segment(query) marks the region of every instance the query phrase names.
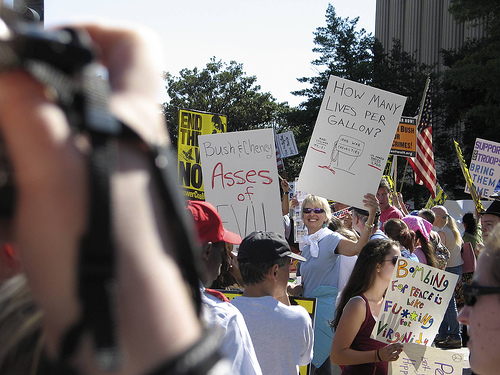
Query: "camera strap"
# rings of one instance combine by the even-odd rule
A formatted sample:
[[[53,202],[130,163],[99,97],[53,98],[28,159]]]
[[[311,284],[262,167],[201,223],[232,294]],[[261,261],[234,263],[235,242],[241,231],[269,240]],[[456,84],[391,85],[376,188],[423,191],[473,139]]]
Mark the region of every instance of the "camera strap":
[[[170,149],[147,143],[137,133],[110,114],[108,108],[109,87],[107,81],[97,76],[97,64],[87,61],[89,57],[87,40],[74,30],[66,30],[74,39],[66,53],[66,59],[40,58],[28,58],[20,64],[38,80],[55,90],[61,107],[65,112],[71,126],[78,131],[88,135],[92,147],[88,159],[90,208],[87,231],[82,239],[79,251],[78,292],[82,307],[81,319],[68,330],[61,341],[59,361],[54,365],[45,360],[45,365],[52,369],[54,373],[70,373],[69,361],[78,348],[84,333],[90,333],[95,346],[97,365],[103,371],[113,371],[120,367],[122,360],[117,336],[115,310],[116,272],[116,249],[112,227],[110,178],[116,167],[119,139],[141,141],[147,150],[155,184],[158,190],[176,259],[182,274],[190,288],[198,316],[201,312],[201,299],[199,287],[198,259],[192,237],[192,223],[183,205],[184,200],[179,191],[175,164]],[[214,332],[207,330],[201,339],[190,349],[155,370],[153,374],[204,374],[219,361],[218,344],[219,340]],[[81,56],[80,60],[75,62],[76,70],[71,71],[66,65],[76,56]],[[58,60],[67,64],[60,70],[57,65]]]

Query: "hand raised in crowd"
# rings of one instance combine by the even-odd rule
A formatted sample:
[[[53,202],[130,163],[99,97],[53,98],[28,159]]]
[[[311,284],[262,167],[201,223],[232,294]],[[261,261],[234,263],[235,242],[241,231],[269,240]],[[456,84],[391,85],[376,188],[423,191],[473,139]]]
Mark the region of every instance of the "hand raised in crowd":
[[[290,186],[287,180],[285,179],[281,179],[281,182],[280,180],[281,187],[284,193],[285,193],[289,192],[290,188]]]

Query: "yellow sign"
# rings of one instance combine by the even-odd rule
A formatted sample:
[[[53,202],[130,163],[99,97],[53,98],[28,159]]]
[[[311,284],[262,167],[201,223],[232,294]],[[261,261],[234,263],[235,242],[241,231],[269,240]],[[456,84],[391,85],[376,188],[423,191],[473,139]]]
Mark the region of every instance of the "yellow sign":
[[[429,199],[425,207],[423,208],[430,209],[437,205],[443,205],[445,201],[446,201],[448,197],[446,193],[444,191],[438,183],[436,186],[436,196],[433,200],[432,195]]]
[[[401,117],[401,119],[395,135],[391,149],[390,154],[399,156],[412,157],[416,157],[416,150],[417,128],[416,119],[411,117]]]
[[[390,176],[392,175],[392,171],[393,157],[392,155],[389,155],[387,161],[383,174],[385,176]]]
[[[460,166],[462,170],[468,188],[475,205],[476,211],[481,214],[484,210],[482,203],[476,189],[473,181],[471,177],[463,156],[458,142],[454,141],[456,151]]]
[[[198,111],[186,110],[179,110],[179,117],[178,157],[178,176],[183,193],[189,200],[205,200],[203,184],[202,170],[200,162],[200,155],[198,141],[198,136],[208,134],[225,133],[227,129],[227,122],[226,117],[216,114]]]

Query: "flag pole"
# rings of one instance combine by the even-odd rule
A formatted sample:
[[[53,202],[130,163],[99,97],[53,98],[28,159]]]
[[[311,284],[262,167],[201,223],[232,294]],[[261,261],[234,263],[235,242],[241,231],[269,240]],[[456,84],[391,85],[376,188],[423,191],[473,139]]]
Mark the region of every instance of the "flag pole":
[[[418,131],[418,127],[420,124],[421,119],[424,107],[424,104],[426,95],[430,82],[430,77],[428,74],[427,78],[426,83],[421,101],[419,109],[418,117],[417,118],[417,133]],[[406,164],[403,175],[402,180],[400,193],[402,190],[404,179],[406,174],[407,166],[409,161],[409,157],[407,157],[406,160]]]
[[[400,190],[399,192],[402,193],[403,185],[406,172],[408,164],[409,164],[409,159],[407,156],[406,160],[405,169],[404,167],[403,177],[401,181],[401,185]]]

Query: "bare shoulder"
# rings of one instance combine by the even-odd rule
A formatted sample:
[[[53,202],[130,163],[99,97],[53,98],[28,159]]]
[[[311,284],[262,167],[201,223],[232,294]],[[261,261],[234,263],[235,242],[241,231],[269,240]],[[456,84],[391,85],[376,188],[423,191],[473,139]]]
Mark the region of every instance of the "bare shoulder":
[[[366,313],[366,304],[364,299],[360,296],[356,296],[352,298],[348,301],[348,302],[344,308],[343,313],[343,317],[345,316],[349,316],[354,318],[363,317],[363,321]]]

